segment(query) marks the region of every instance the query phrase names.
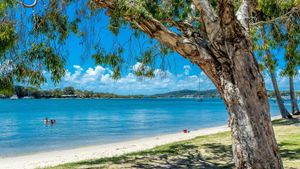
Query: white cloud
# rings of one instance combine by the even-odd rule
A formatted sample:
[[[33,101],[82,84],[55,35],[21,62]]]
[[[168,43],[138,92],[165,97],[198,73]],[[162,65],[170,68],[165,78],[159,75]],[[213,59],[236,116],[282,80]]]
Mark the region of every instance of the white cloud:
[[[184,75],[189,75],[191,68],[189,65],[184,65],[183,67],[184,71]]]
[[[183,66],[183,73],[179,74],[174,74],[169,71],[164,71],[160,69],[155,69],[154,71],[155,77],[151,78],[144,78],[138,77],[132,73],[124,74],[120,79],[116,80],[111,78],[112,72],[109,68],[105,68],[99,65],[98,65],[93,68],[89,68],[85,70],[78,65],[74,65],[74,72],[67,71],[65,76],[62,80],[58,87],[74,86],[76,88],[86,90],[91,90],[101,92],[109,92],[121,94],[152,94],[156,93],[167,92],[177,90],[189,89],[194,90],[199,90],[199,81],[201,90],[208,89],[213,89],[214,87],[212,84],[202,72],[200,75],[190,75],[191,66],[187,65]],[[132,70],[139,70],[143,65],[140,63],[136,63],[132,68]],[[48,84],[43,87],[49,88],[53,88],[53,84],[52,86]]]
[[[73,69],[74,68],[77,70],[82,71],[83,69],[78,65],[73,65]]]
[[[75,72],[68,71],[62,81],[58,87],[74,86],[75,88],[87,90],[91,90],[99,92],[110,92],[120,94],[152,94],[172,91],[177,90],[189,89],[194,90],[202,90],[213,89],[215,88],[210,79],[202,72],[198,75],[191,75],[191,68],[188,64],[182,67],[183,72],[179,74],[175,74],[169,71],[163,71],[160,69],[155,69],[154,71],[155,77],[151,78],[143,78],[135,76],[132,72],[122,76],[119,80],[115,80],[111,78],[112,72],[109,68],[105,68],[99,65],[92,68],[84,69],[78,65],[74,65]],[[276,72],[278,83],[281,90],[289,90],[289,82],[288,78],[279,76],[278,72]],[[266,84],[267,89],[273,90],[273,88],[270,77],[265,74],[264,76]],[[300,74],[294,80],[296,90],[300,90]],[[141,63],[136,63],[132,68],[132,70],[137,70],[141,65]],[[53,88],[53,85],[47,84],[43,86],[46,88]]]

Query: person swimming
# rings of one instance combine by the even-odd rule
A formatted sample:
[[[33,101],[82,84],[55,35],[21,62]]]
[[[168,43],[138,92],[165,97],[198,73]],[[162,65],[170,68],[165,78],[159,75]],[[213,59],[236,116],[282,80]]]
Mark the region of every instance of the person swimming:
[[[51,120],[50,121],[51,125],[54,125],[56,122],[57,121],[53,119]]]
[[[48,125],[50,123],[52,125],[53,125],[57,122],[56,121],[55,119],[51,119],[49,120],[47,116],[44,120],[44,124]]]
[[[44,120],[44,123],[47,124],[49,123],[48,117],[47,116]]]

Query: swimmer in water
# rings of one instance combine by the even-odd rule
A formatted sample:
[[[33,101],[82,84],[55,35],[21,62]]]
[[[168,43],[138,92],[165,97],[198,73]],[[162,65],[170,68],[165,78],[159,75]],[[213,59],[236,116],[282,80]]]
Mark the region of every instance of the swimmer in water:
[[[47,117],[44,119],[44,123],[47,124],[48,124],[49,121]]]

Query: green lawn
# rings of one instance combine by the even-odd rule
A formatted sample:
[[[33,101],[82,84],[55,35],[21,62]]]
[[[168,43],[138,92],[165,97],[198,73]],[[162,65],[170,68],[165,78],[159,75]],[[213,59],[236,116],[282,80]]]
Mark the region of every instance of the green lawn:
[[[232,168],[233,165],[231,161],[232,156],[231,149],[231,140],[229,131],[221,133],[205,136],[198,137],[191,140],[160,146],[151,150],[127,154],[122,156],[110,158],[106,158],[75,163],[71,163],[57,166],[48,169],[67,169],[71,168],[86,169],[95,169],[106,168],[110,169],[119,168],[190,168],[217,168],[219,169]],[[300,168],[300,122],[299,118],[292,120],[285,120],[283,119],[272,121],[275,129],[276,136],[280,149],[285,168],[293,169]]]

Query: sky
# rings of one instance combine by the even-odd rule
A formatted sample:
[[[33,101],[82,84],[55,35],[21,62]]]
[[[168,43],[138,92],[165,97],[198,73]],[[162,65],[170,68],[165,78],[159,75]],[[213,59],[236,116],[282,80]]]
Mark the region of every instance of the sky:
[[[154,94],[186,89],[193,90],[202,90],[215,89],[215,87],[202,71],[196,66],[176,53],[168,55],[164,60],[167,64],[161,68],[161,61],[156,63],[155,68],[155,78],[143,78],[135,76],[132,71],[137,69],[142,65],[134,58],[132,58],[131,53],[138,55],[140,49],[137,42],[133,41],[131,45],[127,43],[133,33],[130,28],[121,29],[119,34],[116,38],[108,29],[108,17],[102,14],[101,19],[97,21],[97,24],[87,23],[81,26],[91,33],[89,37],[99,40],[99,44],[106,50],[108,51],[115,47],[114,44],[125,44],[125,59],[127,65],[122,72],[122,77],[116,81],[111,78],[112,73],[111,68],[100,65],[96,65],[93,59],[87,53],[92,53],[94,49],[87,49],[81,45],[81,40],[74,35],[69,37],[66,43],[66,73],[60,83],[55,85],[51,82],[48,72],[44,72],[48,80],[42,87],[42,89],[46,89],[63,88],[68,86],[72,86],[78,89],[100,92],[109,92],[119,94]],[[284,65],[283,59],[279,59],[279,66],[276,71],[276,75],[280,89],[283,90],[289,90],[288,78],[280,76],[280,72]],[[270,78],[267,73],[264,74],[267,90],[273,90]],[[271,52],[279,58],[283,58],[285,52],[281,50],[274,50]],[[300,80],[299,76],[295,78],[295,85],[296,90],[300,90]],[[147,48],[151,45],[146,43],[149,37],[145,36],[140,39],[145,44],[144,48]],[[300,69],[298,71],[300,75]]]

